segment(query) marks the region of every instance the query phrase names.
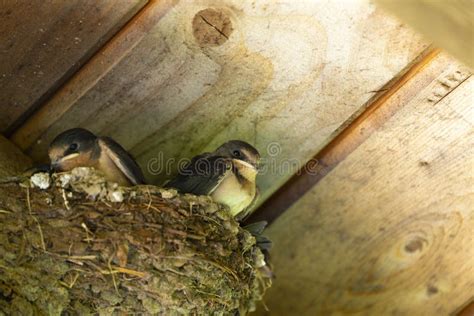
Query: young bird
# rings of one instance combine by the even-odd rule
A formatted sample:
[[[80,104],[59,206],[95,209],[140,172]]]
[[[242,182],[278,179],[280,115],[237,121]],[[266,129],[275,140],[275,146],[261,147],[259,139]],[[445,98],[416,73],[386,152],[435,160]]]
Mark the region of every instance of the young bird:
[[[112,139],[107,137],[98,137],[86,129],[79,128],[75,128],[63,132],[56,137],[49,146],[48,152],[51,163],[51,168],[56,171],[68,171],[76,167],[93,167],[103,172],[107,180],[125,186],[141,184],[145,183],[144,177],[140,168],[130,154],[122,147]]]
[[[245,142],[237,140],[232,140],[220,146],[213,153],[204,153],[193,158],[176,177],[164,185],[167,187],[175,188],[182,193],[190,193],[198,195],[209,195],[217,202],[228,206],[233,216],[240,220],[247,216],[258,195],[258,191],[256,185],[257,167],[260,157],[259,152],[252,146]]]

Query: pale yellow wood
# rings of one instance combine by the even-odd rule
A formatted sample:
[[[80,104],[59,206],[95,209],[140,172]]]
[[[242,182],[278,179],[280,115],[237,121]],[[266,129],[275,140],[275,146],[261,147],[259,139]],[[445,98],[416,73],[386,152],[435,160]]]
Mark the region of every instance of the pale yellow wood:
[[[0,135],[0,179],[9,176],[14,176],[19,174],[24,171],[31,166],[32,162],[30,158],[25,155],[13,144],[9,140],[4,137]]]
[[[150,180],[160,183],[176,170],[176,162],[170,164],[169,172],[164,164],[173,159],[187,158],[203,151],[213,149],[228,139],[243,139],[253,144],[261,151],[268,169],[258,180],[262,190],[262,201],[275,190],[335,135],[336,131],[357,112],[361,110],[372,96],[428,46],[412,31],[386,15],[367,1],[338,2],[316,1],[215,1],[180,1],[121,61],[86,92],[63,106],[71,107],[63,116],[51,125],[35,144],[33,139],[27,140],[34,145],[27,150],[35,159],[44,159],[47,145],[54,136],[65,129],[78,126],[86,127],[98,134],[112,136],[135,155]],[[225,31],[223,36],[210,24],[217,25]],[[149,168],[154,167],[162,166],[157,172]],[[290,168],[287,161],[297,163]],[[75,94],[73,87],[67,88]]]
[[[270,315],[449,315],[470,300],[474,292],[474,116],[472,104],[474,80],[466,70],[447,56],[440,56],[382,106],[391,107],[404,106],[292,207],[274,222],[267,234],[275,242],[272,251],[276,279],[266,298]]]
[[[384,0],[376,0],[375,2],[385,9],[399,17],[403,21],[407,23],[425,35],[436,44],[444,48],[449,52],[471,67],[474,67],[474,2],[470,0],[414,0],[406,1]]]

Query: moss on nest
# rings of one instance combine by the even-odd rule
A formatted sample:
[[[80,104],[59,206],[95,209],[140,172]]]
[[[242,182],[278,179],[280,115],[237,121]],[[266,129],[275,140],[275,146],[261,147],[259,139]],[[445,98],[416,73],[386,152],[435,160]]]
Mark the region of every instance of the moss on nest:
[[[96,313],[102,315],[121,314],[244,314],[255,309],[256,302],[260,300],[271,282],[260,269],[264,263],[262,254],[255,244],[255,239],[232,218],[226,208],[213,202],[210,198],[178,194],[173,190],[166,190],[152,186],[122,188],[107,182],[94,169],[78,168],[71,172],[54,175],[52,181],[45,175],[39,175],[20,183],[0,184],[0,310],[5,314],[34,315],[38,314],[65,315]]]

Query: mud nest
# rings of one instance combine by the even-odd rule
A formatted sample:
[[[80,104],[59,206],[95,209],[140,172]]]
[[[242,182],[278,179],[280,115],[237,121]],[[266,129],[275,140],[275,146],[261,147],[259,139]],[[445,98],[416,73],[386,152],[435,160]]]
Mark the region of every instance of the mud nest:
[[[105,315],[149,314],[177,315],[182,314],[245,314],[253,310],[265,291],[270,285],[270,281],[262,271],[263,255],[255,245],[255,239],[232,218],[226,208],[213,202],[210,198],[178,194],[173,190],[167,190],[152,186],[142,186],[123,188],[107,182],[94,169],[78,168],[71,172],[53,175],[38,174],[19,183],[0,183],[0,314],[35,315],[39,314],[58,315],[96,314]]]

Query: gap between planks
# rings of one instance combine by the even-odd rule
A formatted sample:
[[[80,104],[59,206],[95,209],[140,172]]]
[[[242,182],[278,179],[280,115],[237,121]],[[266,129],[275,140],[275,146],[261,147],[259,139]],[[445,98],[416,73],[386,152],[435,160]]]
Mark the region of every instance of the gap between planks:
[[[402,108],[395,103],[388,106],[388,100],[420,72],[440,54],[441,50],[430,46],[404,70],[400,75],[389,82],[373,97],[368,102],[364,110],[358,115],[349,119],[349,123],[345,124],[338,130],[338,134],[283,185],[268,198],[245,222],[249,223],[264,220],[270,224],[298,200],[367,139],[398,111]]]

